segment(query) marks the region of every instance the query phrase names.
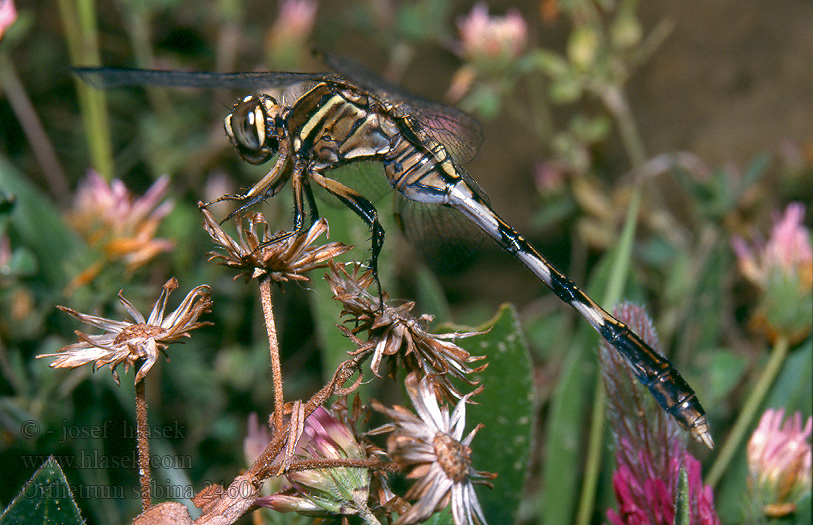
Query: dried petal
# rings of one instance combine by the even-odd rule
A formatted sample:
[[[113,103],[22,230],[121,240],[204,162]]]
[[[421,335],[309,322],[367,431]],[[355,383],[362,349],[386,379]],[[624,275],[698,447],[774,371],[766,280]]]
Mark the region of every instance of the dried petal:
[[[124,362],[126,372],[130,366],[140,365],[135,382],[142,380],[156,361],[159,353],[164,353],[168,344],[190,336],[189,331],[211,323],[198,321],[199,316],[211,308],[210,289],[207,285],[199,286],[190,291],[177,309],[168,316],[164,316],[166,302],[170,293],[178,287],[177,281],[173,278],[166,282],[159,299],[155,302],[147,321],[119,292],[119,300],[134,321],[119,321],[80,313],[66,307],[57,307],[83,322],[104,330],[104,334],[92,335],[76,332],[79,342],[62,347],[57,353],[39,355],[38,358],[51,357],[57,358],[48,366],[55,368],[73,368],[93,362],[93,371],[108,364],[115,379],[119,383],[116,367]]]
[[[264,215],[257,213],[238,214],[235,218],[238,241],[228,235],[206,209],[202,209],[204,216],[204,227],[214,242],[224,253],[210,252],[210,260],[220,259],[220,264],[243,271],[240,273],[248,279],[262,277],[267,277],[278,283],[293,280],[303,281],[308,279],[304,273],[317,268],[325,267],[329,260],[353,248],[335,241],[319,246],[312,246],[318,237],[328,232],[328,225],[324,219],[320,219],[308,230],[302,233],[288,232],[279,232],[273,235],[269,234],[270,229]]]

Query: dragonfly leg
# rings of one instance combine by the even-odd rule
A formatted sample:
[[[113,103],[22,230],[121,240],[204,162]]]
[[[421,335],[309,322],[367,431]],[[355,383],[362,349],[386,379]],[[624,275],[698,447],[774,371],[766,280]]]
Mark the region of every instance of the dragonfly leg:
[[[304,163],[297,163],[291,178],[294,202],[294,210],[293,231],[298,233],[303,231],[305,224],[305,194],[310,192],[308,182],[304,172]]]
[[[304,208],[306,199],[310,205],[312,198],[312,194],[309,198],[307,194],[311,193],[308,183],[307,178],[304,174],[305,168],[305,163],[299,162],[294,167],[291,175],[292,187],[294,199],[294,209],[293,228],[289,231],[275,237],[261,244],[256,249],[263,248],[269,244],[282,241],[292,236],[297,235],[303,232],[305,228],[305,213]],[[278,187],[274,187],[265,193],[252,198],[249,203],[240,207],[237,211],[241,210],[249,206],[266,198],[273,196]],[[231,217],[236,212],[232,212],[227,218]]]
[[[273,196],[284,186],[290,176],[291,168],[289,161],[288,149],[281,146],[277,160],[267,174],[247,191],[242,194],[229,194],[222,196],[215,200],[204,204],[203,207],[207,207],[212,204],[224,201],[238,201],[242,203],[238,208],[229,213],[221,223],[225,222],[244,210]]]
[[[314,197],[312,189],[307,178],[303,182],[303,188],[307,204],[310,210],[310,214],[311,224],[315,224],[321,217],[318,210],[316,201]]]
[[[311,179],[337,197],[366,223],[371,231],[371,258],[369,265],[377,286],[381,308],[383,309],[383,294],[378,273],[378,260],[384,241],[385,232],[378,218],[378,212],[373,204],[354,190],[335,180],[324,176],[317,172],[311,172]]]

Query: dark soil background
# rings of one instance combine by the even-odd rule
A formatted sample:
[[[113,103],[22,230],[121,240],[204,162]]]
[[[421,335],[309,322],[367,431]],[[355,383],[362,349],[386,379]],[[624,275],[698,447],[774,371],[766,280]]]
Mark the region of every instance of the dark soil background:
[[[649,156],[682,151],[694,153],[710,170],[723,166],[742,171],[755,156],[765,153],[776,154],[789,145],[800,148],[804,163],[809,164],[813,158],[813,2],[797,0],[775,3],[725,0],[718,2],[691,0],[683,2],[641,2],[640,13],[645,33],[663,21],[671,24],[671,31],[652,57],[631,77],[626,90]],[[533,159],[532,144],[517,136],[514,122],[505,115],[484,124],[485,140],[476,161],[468,168],[490,197],[495,209],[510,223],[527,235],[525,227],[539,200],[528,174],[534,166],[517,164],[517,159]],[[479,282],[478,292],[490,295],[494,301],[533,301],[539,290],[527,285],[526,276],[495,248],[465,277]],[[622,176],[627,168],[619,150],[603,152],[619,162],[605,174],[609,178]],[[549,27],[537,26],[541,42],[554,42],[564,34],[561,27]],[[556,232],[541,232],[536,240],[539,245]],[[554,264],[565,269],[568,260],[551,256]],[[520,7],[528,20],[534,20],[534,11]],[[494,2],[492,11],[499,11],[500,3]],[[517,4],[503,1],[504,8]]]

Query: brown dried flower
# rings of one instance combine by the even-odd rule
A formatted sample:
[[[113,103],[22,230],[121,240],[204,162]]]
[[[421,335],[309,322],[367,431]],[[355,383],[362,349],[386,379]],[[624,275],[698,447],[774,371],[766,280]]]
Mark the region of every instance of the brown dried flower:
[[[204,216],[204,227],[216,244],[223,249],[225,253],[210,252],[210,260],[221,259],[220,263],[231,268],[243,270],[242,274],[248,279],[265,276],[278,283],[293,280],[303,281],[308,279],[303,273],[316,268],[325,267],[325,262],[353,248],[338,242],[332,242],[319,246],[311,246],[322,233],[328,233],[328,224],[323,218],[316,221],[308,231],[303,233],[281,232],[271,235],[269,226],[263,214],[252,212],[236,215],[235,220],[237,231],[237,240],[228,235],[220,226],[208,210],[202,209]]]
[[[407,302],[395,307],[385,304],[381,307],[379,298],[368,291],[369,286],[375,282],[371,271],[361,272],[361,265],[355,265],[351,274],[337,264],[329,264],[330,271],[326,276],[335,298],[344,305],[342,315],[351,318],[344,322],[354,324],[352,334],[367,330],[369,339],[376,344],[371,363],[371,371],[378,376],[381,362],[384,356],[392,356],[393,370],[399,358],[406,369],[431,378],[438,392],[450,399],[464,397],[449,380],[447,374],[472,385],[476,384],[467,378],[467,374],[484,370],[487,363],[473,369],[466,364],[484,359],[484,356],[474,356],[449,340],[480,334],[478,332],[439,334],[429,334],[423,326],[432,320],[432,316],[426,314],[417,319],[410,312],[415,307],[415,302]]]
[[[83,322],[101,328],[105,333],[97,335],[89,335],[76,331],[79,342],[62,347],[57,353],[39,355],[38,358],[57,357],[49,366],[55,368],[74,368],[93,362],[93,371],[105,365],[109,365],[117,385],[120,379],[115,368],[124,362],[126,372],[130,366],[142,362],[135,379],[136,384],[143,379],[157,359],[159,352],[164,353],[168,343],[177,342],[192,330],[211,323],[197,321],[198,317],[209,310],[211,303],[209,285],[197,286],[188,293],[179,307],[168,316],[164,314],[169,293],[178,288],[177,280],[173,278],[166,282],[147,319],[128,301],[119,293],[119,300],[134,321],[119,321],[80,313],[66,307],[56,306]]]
[[[471,465],[471,443],[481,424],[463,438],[465,419],[465,408],[469,397],[479,392],[481,388],[464,396],[450,415],[447,406],[439,406],[434,388],[427,377],[419,381],[416,374],[410,374],[405,381],[407,392],[418,415],[400,406],[389,409],[374,401],[373,408],[393,419],[394,429],[388,440],[388,452],[392,459],[402,465],[415,465],[407,477],[418,480],[408,491],[405,497],[409,500],[417,500],[395,523],[399,525],[424,521],[433,513],[446,507],[450,503],[455,525],[486,524],[485,518],[473,487],[473,483],[489,484],[483,479],[493,479],[496,475],[474,470]]]

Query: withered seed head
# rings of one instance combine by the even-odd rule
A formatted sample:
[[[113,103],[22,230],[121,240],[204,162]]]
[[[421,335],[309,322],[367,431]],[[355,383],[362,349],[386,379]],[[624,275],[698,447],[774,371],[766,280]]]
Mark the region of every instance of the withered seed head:
[[[238,275],[244,275],[247,280],[252,278],[267,277],[278,283],[293,280],[303,281],[309,279],[303,274],[310,270],[326,266],[326,262],[353,248],[337,242],[331,242],[323,245],[313,246],[314,241],[323,233],[329,232],[327,222],[320,218],[310,229],[303,233],[289,232],[277,232],[271,236],[269,225],[262,214],[252,212],[236,215],[237,240],[228,235],[214,219],[208,210],[201,208],[204,218],[204,227],[214,242],[224,253],[210,252],[210,260],[220,259],[220,264],[242,271]]]

